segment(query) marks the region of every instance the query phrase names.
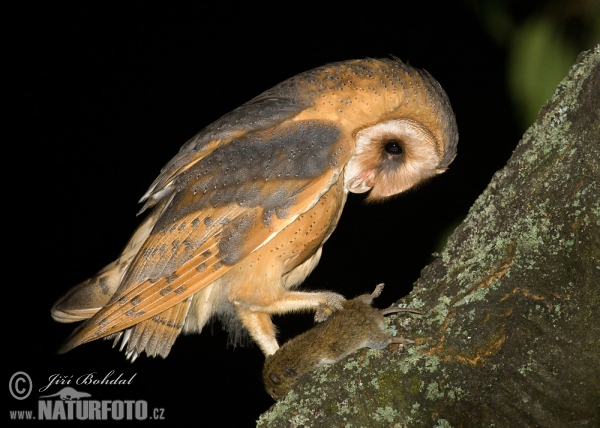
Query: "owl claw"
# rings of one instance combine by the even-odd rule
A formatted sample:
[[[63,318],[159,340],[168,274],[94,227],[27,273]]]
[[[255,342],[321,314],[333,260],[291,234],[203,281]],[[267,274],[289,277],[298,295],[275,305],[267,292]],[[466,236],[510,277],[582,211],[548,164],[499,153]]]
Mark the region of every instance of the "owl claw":
[[[327,306],[325,305],[320,305],[317,309],[315,313],[314,320],[315,322],[320,323],[326,320],[333,314],[333,310]]]
[[[347,300],[342,295],[335,293],[327,293],[324,303],[318,306],[315,312],[314,320],[318,323],[322,322],[326,320],[337,310],[343,309],[343,302]]]

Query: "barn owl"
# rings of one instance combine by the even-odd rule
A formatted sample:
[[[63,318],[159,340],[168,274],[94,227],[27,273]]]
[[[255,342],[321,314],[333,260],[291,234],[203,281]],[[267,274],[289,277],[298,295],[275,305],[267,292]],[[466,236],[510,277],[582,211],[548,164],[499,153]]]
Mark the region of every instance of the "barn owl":
[[[343,295],[328,291],[298,291],[298,287],[319,262],[323,246],[337,225],[348,193],[368,193],[367,201],[377,201],[400,193],[446,170],[455,157],[458,135],[455,118],[446,93],[430,74],[395,59],[352,60],[328,64],[291,77],[213,122],[189,140],[166,165],[141,200],[146,215],[118,259],[87,280],[69,290],[51,309],[52,318],[60,322],[84,321],[59,348],[60,353],[99,338],[111,339],[132,361],[141,354],[166,357],[179,334],[200,332],[211,318],[219,318],[234,337],[247,332],[267,357],[279,348],[271,315],[299,311],[314,310],[317,321],[342,308]]]

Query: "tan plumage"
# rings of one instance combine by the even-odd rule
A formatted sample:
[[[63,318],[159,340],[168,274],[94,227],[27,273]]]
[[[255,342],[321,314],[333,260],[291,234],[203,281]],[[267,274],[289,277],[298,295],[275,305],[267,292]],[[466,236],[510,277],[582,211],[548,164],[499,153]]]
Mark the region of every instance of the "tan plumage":
[[[119,258],[94,277],[73,288],[53,305],[52,315],[58,322],[86,321],[74,331],[61,348],[61,352],[102,337],[114,338],[132,359],[143,352],[165,357],[180,332],[199,332],[210,318],[217,315],[236,335],[242,325],[267,356],[279,348],[270,315],[312,309],[320,319],[326,311],[340,309],[344,298],[337,293],[293,291],[317,265],[323,245],[337,224],[348,193],[370,192],[368,200],[378,200],[404,191],[445,170],[455,156],[458,136],[454,116],[445,92],[429,74],[394,60],[365,59],[329,64],[288,79],[214,122],[188,141],[163,170],[142,199],[150,211]]]

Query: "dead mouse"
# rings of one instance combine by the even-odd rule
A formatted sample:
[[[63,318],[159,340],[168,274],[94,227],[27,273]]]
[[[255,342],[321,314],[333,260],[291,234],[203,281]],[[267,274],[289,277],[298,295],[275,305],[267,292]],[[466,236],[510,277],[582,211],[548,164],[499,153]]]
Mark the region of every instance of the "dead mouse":
[[[273,354],[267,357],[263,370],[263,382],[268,393],[277,400],[283,397],[303,374],[313,371],[321,366],[337,362],[359,349],[367,347],[369,348],[382,349],[393,343],[408,344],[414,341],[399,337],[390,337],[386,332],[384,315],[405,311],[408,312],[421,313],[416,309],[392,307],[384,310],[380,310],[371,306],[373,299],[380,295],[384,285],[379,283],[373,293],[359,296],[353,299],[343,302],[343,309],[332,313],[325,321],[316,325],[311,329],[286,342]]]

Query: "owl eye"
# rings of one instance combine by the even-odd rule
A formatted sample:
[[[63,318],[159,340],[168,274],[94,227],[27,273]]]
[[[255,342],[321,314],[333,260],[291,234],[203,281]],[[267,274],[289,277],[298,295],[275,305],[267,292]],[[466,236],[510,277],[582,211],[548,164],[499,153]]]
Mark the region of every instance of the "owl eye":
[[[387,142],[385,146],[385,151],[390,154],[394,155],[398,155],[403,153],[403,151],[402,147],[398,141],[393,140],[388,142]]]

